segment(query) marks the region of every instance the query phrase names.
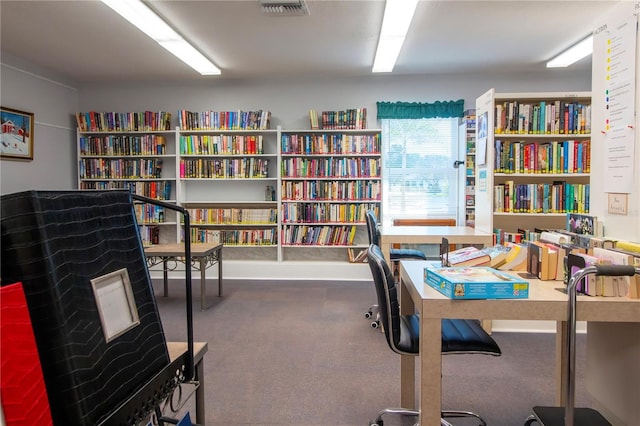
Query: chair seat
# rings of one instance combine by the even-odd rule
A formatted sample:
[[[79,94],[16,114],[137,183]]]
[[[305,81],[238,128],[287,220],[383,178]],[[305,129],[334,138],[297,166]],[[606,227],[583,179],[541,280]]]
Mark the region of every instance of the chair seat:
[[[415,260],[427,260],[427,257],[422,251],[414,249],[399,249],[391,248],[389,254],[391,261],[395,261],[412,259]]]
[[[496,355],[501,355],[501,351],[499,347],[492,337],[487,334],[482,327],[479,321],[475,320],[451,319],[442,319],[442,353],[480,353]],[[412,315],[402,315],[400,323],[400,339],[397,345],[398,349],[406,353],[419,354],[419,325],[420,321],[418,315],[414,314]]]

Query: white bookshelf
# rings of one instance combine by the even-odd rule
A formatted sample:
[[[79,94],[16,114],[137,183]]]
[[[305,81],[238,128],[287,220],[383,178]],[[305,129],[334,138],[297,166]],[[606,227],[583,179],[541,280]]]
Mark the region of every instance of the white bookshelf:
[[[588,213],[584,206],[588,200],[577,196],[588,191],[590,176],[586,161],[590,154],[591,140],[590,119],[591,92],[496,93],[492,88],[476,100],[476,121],[486,120],[486,145],[482,144],[480,133],[476,142],[476,175],[475,180],[476,228],[489,232],[497,230],[515,233],[520,229],[551,228],[565,228],[566,213],[575,209],[582,213]],[[568,151],[581,145],[580,168],[568,164],[568,169],[557,159],[564,146]],[[569,111],[568,105],[581,112],[570,120],[582,121],[582,127],[577,127],[575,132],[564,125],[566,117],[560,120],[559,112]],[[575,197],[575,202],[555,205],[553,196],[558,194],[560,182],[567,182],[563,187],[564,195]],[[535,106],[545,110],[545,124],[534,128],[529,127],[536,112]],[[512,188],[516,196],[509,207],[508,199],[500,199],[504,187]],[[515,115],[511,115],[517,122],[515,127],[504,128],[509,124],[509,111],[502,112],[518,105]],[[578,164],[578,155],[571,155],[566,162]],[[495,153],[506,146],[509,150],[501,156]],[[558,105],[562,106],[556,115]],[[553,165],[561,165],[560,170]]]

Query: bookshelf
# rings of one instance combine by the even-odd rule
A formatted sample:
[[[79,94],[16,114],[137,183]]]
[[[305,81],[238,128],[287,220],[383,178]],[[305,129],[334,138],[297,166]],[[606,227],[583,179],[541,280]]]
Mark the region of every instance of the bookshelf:
[[[174,203],[177,199],[175,132],[169,130],[171,114],[164,112],[80,112],[76,114],[78,128],[77,132],[78,188],[88,190],[126,189],[143,196]],[[176,214],[161,207],[145,204],[136,204],[134,207],[142,238],[144,245],[175,242],[178,234]]]
[[[460,121],[460,134],[464,141],[465,153],[465,184],[464,199],[463,203],[465,212],[465,225],[473,227],[475,223],[475,174],[476,124],[476,116],[474,108],[465,111],[463,116]]]
[[[181,198],[178,202],[189,211],[192,223],[191,238],[192,242],[223,242],[225,249],[225,259],[262,260],[279,260],[278,215],[279,203],[277,194],[279,175],[278,130],[268,129],[268,119],[260,118],[269,112],[251,112],[258,124],[252,125],[246,120],[232,118],[213,118],[225,113],[189,113],[194,117],[203,117],[200,121],[192,120],[186,121],[181,113],[181,123],[187,127],[176,129],[178,144],[178,173]],[[224,125],[225,120],[229,123],[238,122],[238,125]]]
[[[281,170],[281,243],[283,260],[305,260],[321,258],[325,260],[345,260],[349,258],[347,249],[363,249],[368,246],[365,213],[369,208],[379,213],[381,201],[381,130],[371,129],[324,130],[283,130],[280,136]],[[324,250],[321,255],[317,250]]]
[[[476,228],[496,234],[498,241],[508,240],[517,231],[551,228],[564,228],[567,212],[588,213],[590,200],[591,92],[496,93],[492,88],[476,100],[476,113],[478,124],[478,132],[476,144]],[[480,123],[483,119],[486,124],[486,145],[480,140],[484,138]]]

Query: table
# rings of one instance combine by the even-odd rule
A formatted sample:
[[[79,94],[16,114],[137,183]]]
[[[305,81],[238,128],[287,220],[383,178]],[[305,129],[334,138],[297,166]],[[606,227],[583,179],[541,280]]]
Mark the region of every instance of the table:
[[[206,310],[206,269],[217,263],[218,267],[218,297],[222,296],[223,281],[222,270],[222,243],[194,243],[190,245],[191,251],[191,266],[196,269],[199,269],[201,274],[200,282],[201,288],[201,310]],[[149,269],[150,268],[162,262],[163,268],[164,298],[168,296],[168,270],[174,270],[177,266],[177,262],[185,263],[184,255],[185,251],[184,244],[178,243],[173,244],[160,244],[144,247],[145,255]],[[169,265],[169,261],[175,262],[171,268]]]
[[[389,255],[392,244],[441,244],[443,237],[447,238],[450,244],[481,244],[485,246],[493,246],[493,234],[481,231],[474,228],[463,226],[400,226],[384,225],[380,227],[380,247],[385,258],[389,264],[391,264]]]
[[[441,382],[442,366],[441,341],[441,319],[446,318],[479,319],[540,320],[557,320],[556,345],[556,405],[563,405],[564,373],[566,366],[562,361],[562,352],[566,339],[567,295],[556,289],[563,286],[562,282],[530,280],[529,299],[473,300],[452,300],[423,283],[423,271],[428,261],[400,261],[400,301],[401,313],[406,314],[416,311],[420,313],[420,356],[401,356],[401,407],[412,408],[415,404],[415,361],[420,362],[419,396],[420,424],[425,426],[440,425],[442,390]],[[640,323],[640,299],[579,296],[577,303],[577,320],[608,324],[615,327],[616,323]],[[624,357],[620,354],[618,345],[607,348],[599,348],[601,353],[604,349],[618,361]],[[628,333],[623,339],[633,342],[631,350],[640,351],[640,333],[635,333],[635,343]],[[638,371],[637,357],[627,356],[633,362],[628,371]],[[627,392],[626,400],[628,405],[637,397],[637,393]],[[628,372],[625,385],[629,389],[638,389],[640,383],[628,383]],[[587,341],[590,346],[592,330],[588,328],[589,337]],[[602,332],[611,335],[611,326]],[[637,401],[634,408],[627,408],[628,412],[637,410]],[[532,406],[538,403],[532,400]]]
[[[208,349],[208,344],[205,342],[194,342],[194,356],[195,378],[199,383],[196,391],[195,410],[196,408],[195,420],[198,425],[205,425],[205,406],[206,408],[204,397],[204,356]],[[167,346],[171,363],[172,362],[187,351],[187,342],[167,342]]]

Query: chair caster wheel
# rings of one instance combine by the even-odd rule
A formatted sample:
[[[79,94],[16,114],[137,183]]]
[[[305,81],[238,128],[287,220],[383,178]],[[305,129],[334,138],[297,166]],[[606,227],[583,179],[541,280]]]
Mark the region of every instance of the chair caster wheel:
[[[376,329],[380,327],[379,321],[372,321],[371,324],[370,324],[372,328]],[[378,426],[380,426],[379,424]]]

